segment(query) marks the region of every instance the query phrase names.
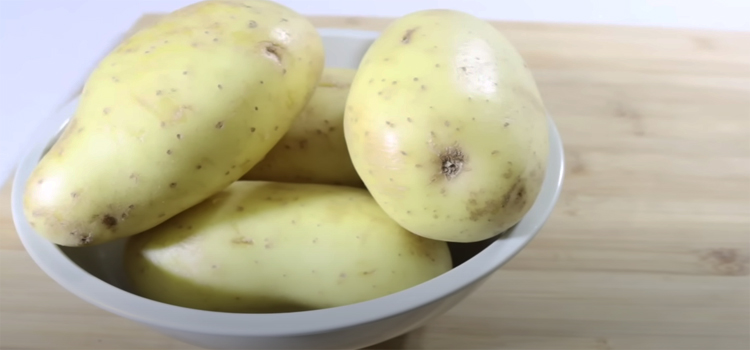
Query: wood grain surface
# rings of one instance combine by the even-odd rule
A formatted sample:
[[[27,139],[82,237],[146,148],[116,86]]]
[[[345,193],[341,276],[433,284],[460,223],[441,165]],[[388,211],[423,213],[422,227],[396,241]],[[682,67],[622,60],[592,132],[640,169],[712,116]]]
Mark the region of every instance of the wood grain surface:
[[[750,33],[739,33],[578,25],[497,23],[526,59],[534,73],[546,103],[563,136],[568,164],[563,193],[551,219],[533,242],[464,302],[421,329],[371,348],[386,349],[571,349],[750,350]],[[190,349],[194,348],[97,308],[63,290],[33,263],[18,240],[10,214],[8,184],[0,194],[0,347],[6,349]],[[380,30],[390,22],[387,18],[312,18],[316,26]],[[145,17],[139,26],[154,19]]]

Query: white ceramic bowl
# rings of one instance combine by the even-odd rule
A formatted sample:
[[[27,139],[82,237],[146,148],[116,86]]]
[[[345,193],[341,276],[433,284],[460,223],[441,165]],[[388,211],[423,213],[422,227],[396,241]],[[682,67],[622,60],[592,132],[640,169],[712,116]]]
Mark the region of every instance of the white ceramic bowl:
[[[275,314],[237,314],[202,311],[169,305],[143,298],[128,292],[121,261],[124,239],[93,247],[71,248],[54,245],[37,235],[24,217],[22,210],[23,187],[34,167],[55,140],[62,128],[75,111],[77,104],[76,99],[50,119],[34,136],[41,141],[22,158],[13,183],[12,202],[13,218],[22,243],[32,258],[46,274],[70,292],[96,306],[125,318],[144,324],[158,331],[188,343],[207,348],[256,349],[355,349],[369,346],[406,333],[449,310],[477,288],[495,271],[526,246],[541,228],[551,213],[560,193],[563,177],[563,148],[556,126],[550,118],[550,153],[547,172],[541,192],[532,208],[516,226],[501,235],[485,241],[469,244],[450,244],[456,267],[445,274],[409,289],[377,299],[348,306],[304,312]],[[326,66],[356,68],[361,58],[378,33],[335,29],[320,29],[327,56]]]

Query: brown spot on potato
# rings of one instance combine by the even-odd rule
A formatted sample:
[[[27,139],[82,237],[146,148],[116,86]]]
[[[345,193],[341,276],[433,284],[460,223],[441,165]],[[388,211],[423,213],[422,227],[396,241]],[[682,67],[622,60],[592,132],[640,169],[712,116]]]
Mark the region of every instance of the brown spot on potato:
[[[448,147],[442,152],[439,157],[441,164],[441,172],[447,180],[451,180],[460,174],[463,168],[465,160],[465,156],[459,148],[455,147]]]
[[[230,174],[230,171],[226,171],[225,174],[225,176]]]
[[[198,170],[202,169],[202,165],[196,165],[195,169],[196,168]]]
[[[252,238],[242,237],[237,237],[239,238],[235,238],[230,242],[234,244],[247,245],[254,245],[254,241]]]
[[[184,72],[181,74],[186,75],[188,74],[188,71],[182,71]]]
[[[507,123],[506,121],[503,126],[506,127],[510,126],[509,125],[508,121]]]
[[[77,198],[79,194],[77,192],[73,192],[71,193],[70,194],[72,198]]]
[[[172,150],[167,149],[169,150],[166,151],[167,155],[171,155],[172,154]]]
[[[118,222],[116,218],[108,214],[105,214],[102,219],[101,223],[107,228],[112,229],[116,226]]]
[[[90,244],[93,240],[90,234],[84,234],[86,235],[82,235],[79,242],[80,242],[80,245],[86,245]]]
[[[170,183],[169,187],[172,188],[176,188],[177,184],[176,182],[171,182],[173,183]]]
[[[255,132],[256,130],[256,128],[255,127],[251,127],[250,130],[251,132]]]
[[[254,108],[255,111],[258,111],[259,109],[256,105]]]
[[[501,207],[504,208],[511,206],[518,209],[522,208],[526,203],[526,188],[525,179],[518,178],[511,187],[504,195],[502,199],[502,203]]]
[[[415,167],[418,168],[422,168],[422,165],[420,164],[415,164]]]
[[[386,121],[386,125],[391,126],[389,127],[393,127],[395,126],[392,122],[388,121]]]
[[[445,121],[444,124],[446,127],[450,127],[451,123],[449,121]]]
[[[297,143],[299,144],[299,148],[301,149],[305,149],[307,147],[308,141],[309,140],[301,140]]]
[[[216,129],[222,129],[224,126],[224,122],[220,121],[221,122],[218,122],[215,126]]]
[[[109,108],[104,108],[103,110],[103,114],[106,115],[108,115],[110,113],[111,109]]]
[[[396,85],[398,82],[394,80],[393,82],[392,80],[392,85]]]
[[[178,134],[176,135],[177,139],[181,139],[182,137],[182,135],[180,134]]]
[[[282,55],[283,47],[274,43],[266,41],[262,43],[262,52],[261,50],[262,55],[273,61],[277,64],[282,64]]]
[[[223,89],[223,86],[221,84],[219,84],[217,85],[218,89],[221,89],[219,90]]]
[[[494,150],[490,153],[493,155],[495,155],[499,154],[499,151],[498,150]]]
[[[440,67],[440,64],[435,64],[435,67],[438,68]]]
[[[469,219],[473,221],[478,221],[483,218],[490,220],[492,216],[496,215],[502,209],[501,200],[495,199],[491,199],[484,202],[484,205],[479,205],[477,200],[473,198],[469,200],[469,204],[468,209],[470,209],[469,214]],[[471,193],[472,198],[478,195],[475,193]]]
[[[406,31],[402,37],[401,43],[404,44],[409,44],[411,41],[413,34],[419,27],[415,27]]]
[[[248,23],[248,27],[251,28],[256,28],[257,26],[257,22],[253,20],[250,20]]]

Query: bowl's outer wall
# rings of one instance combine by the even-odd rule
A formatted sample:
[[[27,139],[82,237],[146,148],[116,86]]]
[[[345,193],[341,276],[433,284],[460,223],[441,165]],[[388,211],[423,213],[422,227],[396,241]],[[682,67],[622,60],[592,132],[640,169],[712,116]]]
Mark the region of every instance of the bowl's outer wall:
[[[122,242],[114,242],[108,245],[78,249],[55,246],[39,237],[28,224],[22,212],[22,201],[25,182],[40,157],[54,140],[48,137],[62,130],[59,125],[44,125],[38,132],[48,143],[39,145],[30,151],[19,165],[13,185],[12,208],[15,225],[24,246],[32,258],[46,274],[70,292],[96,306],[121,316],[146,325],[182,341],[206,348],[257,349],[288,349],[359,348],[369,346],[415,329],[453,307],[478,287],[497,269],[519,252],[536,234],[549,216],[559,196],[564,172],[564,160],[562,146],[554,121],[550,118],[551,148],[548,172],[543,190],[533,208],[520,223],[478,255],[444,275],[415,288],[376,300],[339,308],[303,313],[298,316],[278,315],[228,315],[177,308],[138,297],[126,292],[127,288],[116,264],[101,264],[108,259],[118,259]],[[356,68],[377,33],[335,29],[320,29],[326,51],[326,66]],[[52,122],[68,121],[77,100],[63,110],[66,115],[56,115]]]
[[[194,345],[209,349],[356,349],[360,349],[374,345],[407,333],[421,326],[446,312],[459,303],[486,281],[486,277],[469,285],[465,286],[457,292],[442,299],[398,315],[368,323],[356,325],[329,332],[296,336],[274,337],[263,337],[229,336],[190,332],[162,328],[153,325],[149,326],[166,335]]]

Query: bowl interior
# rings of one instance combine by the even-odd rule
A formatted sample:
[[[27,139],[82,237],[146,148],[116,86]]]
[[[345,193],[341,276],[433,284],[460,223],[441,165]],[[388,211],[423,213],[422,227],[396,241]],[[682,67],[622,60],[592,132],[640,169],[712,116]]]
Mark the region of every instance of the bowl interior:
[[[23,188],[35,165],[56,140],[69,118],[75,113],[77,99],[67,105],[37,132],[37,137],[45,141],[26,154],[19,165],[13,185],[12,206],[14,221],[23,244],[36,263],[52,278],[68,290],[91,303],[110,311],[135,320],[170,327],[229,334],[314,332],[340,327],[353,323],[361,323],[394,315],[444,297],[488,275],[510,259],[524,247],[542,227],[557,201],[562,184],[564,163],[562,143],[553,120],[549,119],[550,141],[550,153],[547,173],[540,193],[531,209],[517,225],[505,232],[481,242],[450,244],[455,268],[434,279],[404,291],[375,300],[343,307],[298,313],[291,319],[281,315],[264,315],[262,319],[247,319],[253,315],[232,315],[180,308],[155,302],[130,294],[122,263],[125,239],[88,247],[61,247],[48,242],[36,234],[25,219],[22,210]],[[374,32],[333,29],[319,29],[326,51],[326,66],[355,68],[378,33]],[[304,314],[315,314],[308,318]]]

